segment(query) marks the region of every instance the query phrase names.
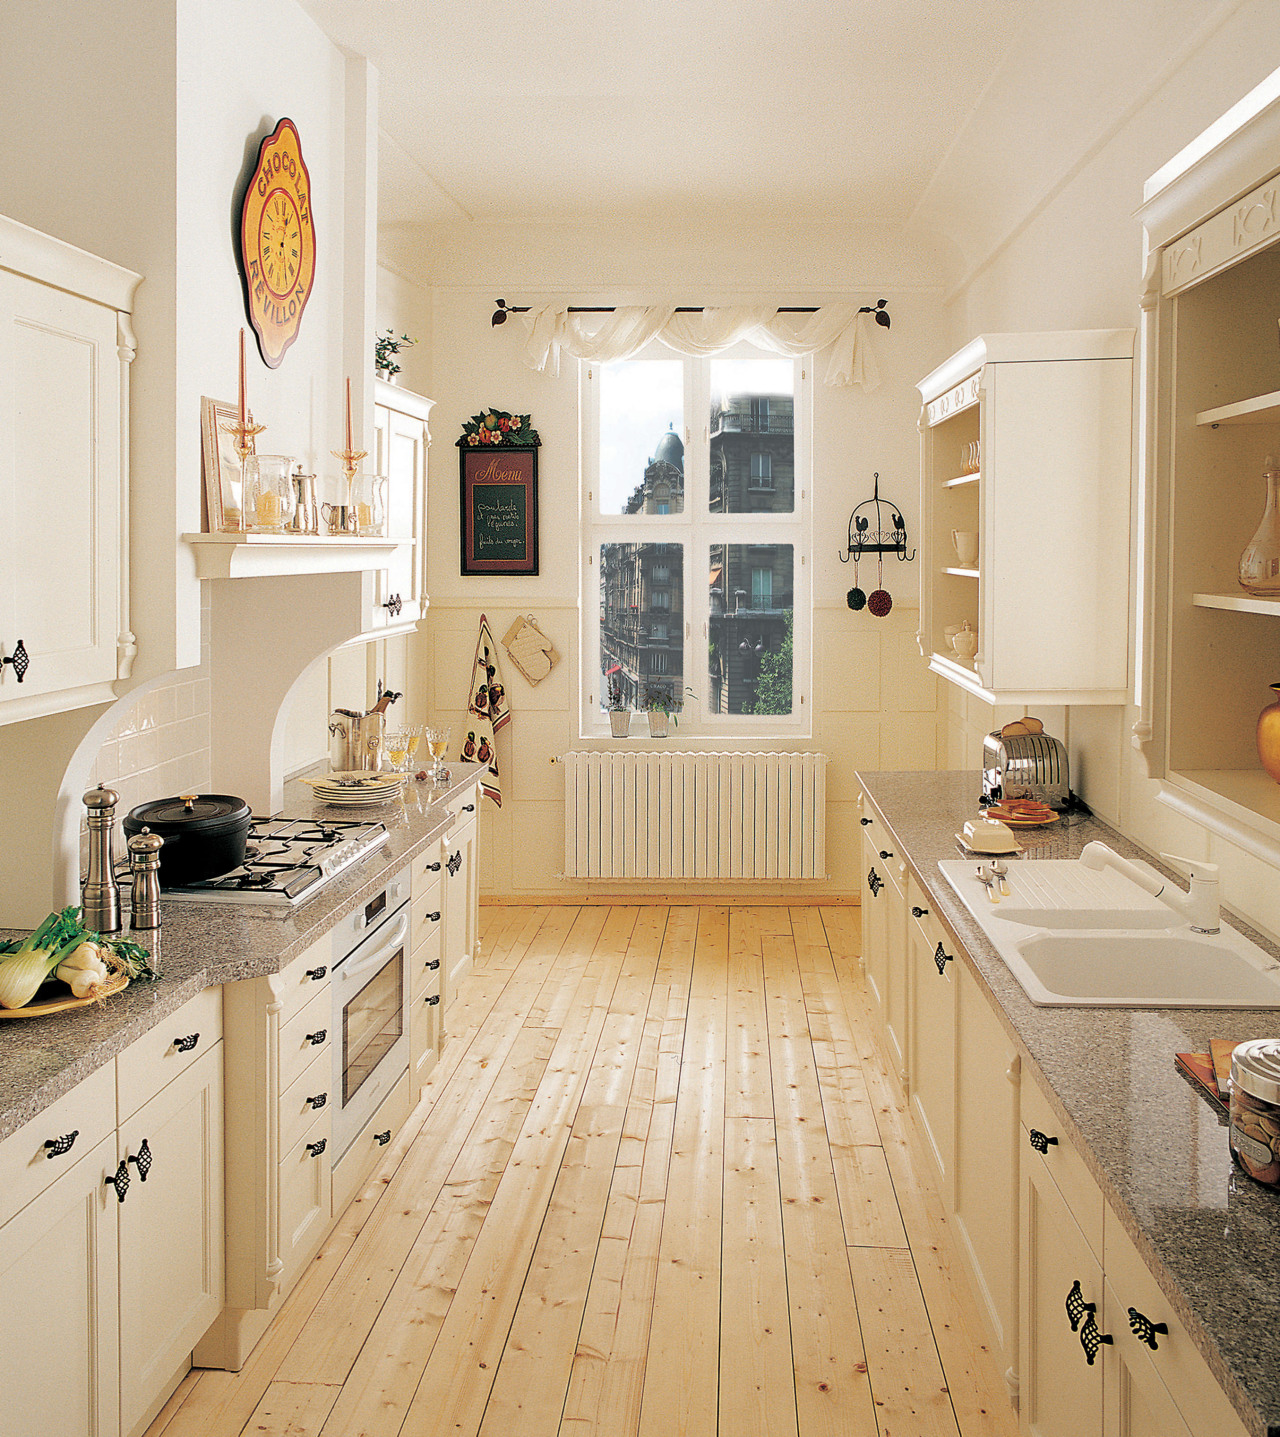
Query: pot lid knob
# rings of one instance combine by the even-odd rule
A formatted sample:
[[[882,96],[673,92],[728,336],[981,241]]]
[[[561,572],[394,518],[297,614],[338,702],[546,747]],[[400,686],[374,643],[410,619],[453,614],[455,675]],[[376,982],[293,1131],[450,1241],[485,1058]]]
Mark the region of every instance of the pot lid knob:
[[[180,801],[183,803],[185,811],[189,813],[194,811],[194,806],[199,795],[179,795]]]

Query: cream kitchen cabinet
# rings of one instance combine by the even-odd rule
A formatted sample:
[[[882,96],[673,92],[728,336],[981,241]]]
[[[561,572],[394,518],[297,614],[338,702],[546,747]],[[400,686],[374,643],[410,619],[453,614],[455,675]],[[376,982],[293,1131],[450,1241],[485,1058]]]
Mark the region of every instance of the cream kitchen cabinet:
[[[188,1366],[192,1349],[221,1306],[223,1277],[222,1130],[222,1049],[218,1023],[220,989],[203,993],[153,1032],[143,1055],[127,1049],[0,1145],[5,1196],[0,1205],[0,1280],[3,1284],[0,1433],[48,1433],[52,1437],[132,1437],[146,1426]],[[198,1031],[201,1039],[183,1053],[172,1042]]]
[[[1220,123],[1147,182],[1140,214],[1147,236],[1148,263],[1142,303],[1145,411],[1145,596],[1139,715],[1132,732],[1164,803],[1272,865],[1280,864],[1280,788],[1261,767],[1255,747],[1255,722],[1278,676],[1274,657],[1280,632],[1280,598],[1249,594],[1238,583],[1238,561],[1264,513],[1266,458],[1280,459],[1280,368],[1276,361],[1276,295],[1280,287],[1280,208],[1276,203],[1280,161],[1280,100],[1274,84],[1229,129]]]
[[[1128,679],[1129,527],[1133,330],[981,335],[918,384],[922,398],[920,507],[922,575],[919,644],[933,671],[987,703],[1120,704],[1126,700]],[[972,662],[955,654],[945,632],[967,621],[979,637]],[[978,562],[963,562],[951,537],[957,532],[978,534]]]
[[[128,367],[136,348],[129,319],[139,276],[8,219],[0,220],[0,523],[8,541],[0,595],[0,724],[114,700],[116,681],[128,677],[137,648],[129,623]]]
[[[411,873],[411,938],[410,1075],[412,1092],[418,1095],[438,1056],[442,1029],[442,992],[444,941],[444,883],[445,845],[440,842],[414,861]]]
[[[429,415],[435,402],[377,379],[375,388],[373,469],[386,480],[386,534],[411,541],[396,549],[387,567],[371,573],[367,623],[370,633],[413,628],[428,607],[425,586],[425,545],[428,478],[427,461],[430,444]]]
[[[891,835],[874,817],[862,815],[864,899],[864,971],[873,1013],[884,1037],[890,1070],[905,1097],[908,1090],[907,1051],[907,944],[905,883],[906,865],[894,851]]]
[[[947,1201],[952,1198],[955,1118],[955,1081],[956,993],[958,980],[953,942],[930,912],[928,899],[911,874],[906,888],[909,911],[907,972],[908,976],[910,1107],[922,1133],[937,1174],[940,1190]]]
[[[481,790],[478,783],[449,799],[452,824],[442,840],[444,869],[443,880],[444,929],[439,1036],[442,1042],[447,1033],[448,1011],[458,984],[470,971],[479,948],[478,908],[479,870],[477,846],[478,818]]]

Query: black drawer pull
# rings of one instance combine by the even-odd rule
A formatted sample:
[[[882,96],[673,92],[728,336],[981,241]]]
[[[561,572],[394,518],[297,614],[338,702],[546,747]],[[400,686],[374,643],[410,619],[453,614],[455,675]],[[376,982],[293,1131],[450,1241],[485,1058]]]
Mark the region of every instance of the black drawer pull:
[[[434,922],[440,921],[442,915],[440,911],[436,911],[428,912],[425,916],[429,921]]]
[[[178,1037],[173,1040],[173,1044],[178,1052],[185,1053],[194,1050],[199,1040],[200,1035],[199,1032],[182,1037]]]
[[[327,1037],[327,1029],[320,1029],[313,1033],[305,1035],[306,1041],[313,1046],[317,1046],[323,1043]]]
[[[461,806],[460,811],[471,812],[475,811],[475,804],[465,804]]]
[[[390,1142],[392,1134],[390,1129],[380,1133],[375,1133],[373,1136],[375,1141],[381,1146],[385,1146]]]
[[[326,1106],[327,1102],[327,1091],[310,1097],[305,1100],[305,1105],[310,1107],[314,1110],[319,1110]]]
[[[434,1006],[439,1004],[440,1000],[440,995],[436,994],[426,996],[424,1000],[425,1004],[429,1006]]]
[[[131,1181],[127,1162],[122,1158],[114,1174],[104,1178],[104,1185],[114,1186],[119,1204],[123,1204],[128,1189]]]
[[[320,981],[327,975],[328,967],[323,965],[314,969],[305,971],[305,977],[313,981]]]
[[[873,897],[877,897],[880,890],[884,885],[883,881],[872,866],[868,873],[867,880],[867,885],[870,892]]]
[[[1042,1155],[1047,1154],[1049,1146],[1058,1145],[1059,1141],[1057,1137],[1048,1135],[1036,1129],[1029,1129],[1029,1140],[1032,1147]]]
[[[860,824],[865,827],[871,825],[873,821],[870,817],[862,817],[860,820]]]
[[[1166,1323],[1153,1323],[1143,1314],[1133,1307],[1128,1307],[1128,1318],[1132,1334],[1154,1351],[1159,1350],[1155,1335],[1168,1335],[1168,1327]]]
[[[46,1140],[43,1145],[47,1159],[62,1156],[70,1150],[79,1134],[79,1129],[53,1140]]]
[[[441,961],[438,957],[437,959],[428,961],[424,964],[425,969],[429,971],[434,971],[439,969]]]
[[[1088,1314],[1096,1313],[1096,1304],[1084,1302],[1080,1281],[1076,1279],[1068,1293],[1065,1302],[1065,1307],[1069,1320],[1072,1333],[1078,1331],[1082,1320]]]
[[[941,942],[939,942],[933,956],[934,961],[940,976],[945,975],[945,964],[954,960],[954,956],[946,953]]]
[[[313,1157],[317,1157],[323,1154],[326,1149],[328,1139],[322,1138],[317,1141],[306,1144],[306,1149],[309,1155]]]
[[[435,872],[439,872],[442,866],[440,862],[434,862],[436,863],[429,864],[425,866],[425,871]]]
[[[1114,1341],[1113,1336],[1099,1332],[1093,1311],[1090,1311],[1080,1330],[1080,1343],[1086,1355],[1087,1365],[1093,1366],[1101,1345],[1112,1345]]]
[[[149,1147],[148,1141],[144,1138],[140,1146],[137,1156],[131,1156],[128,1161],[136,1165],[140,1180],[145,1183],[153,1162],[153,1155]]]
[[[892,851],[882,850],[878,853],[882,860],[888,860],[894,856]]]
[[[917,906],[912,906],[911,911],[912,916],[918,919],[928,915],[929,909]]]

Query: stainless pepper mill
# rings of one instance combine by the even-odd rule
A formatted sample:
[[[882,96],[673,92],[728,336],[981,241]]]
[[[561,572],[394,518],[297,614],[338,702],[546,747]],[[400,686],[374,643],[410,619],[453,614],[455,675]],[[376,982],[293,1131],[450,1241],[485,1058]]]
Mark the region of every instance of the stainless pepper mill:
[[[141,831],[128,840],[129,859],[132,877],[131,904],[131,930],[159,930],[161,923],[159,874],[159,855],[164,839],[144,826]]]
[[[89,835],[88,856],[88,872],[82,887],[83,924],[86,928],[105,934],[121,931],[121,895],[114,871],[113,845],[114,813],[120,796],[114,791],[100,786],[84,794]]]

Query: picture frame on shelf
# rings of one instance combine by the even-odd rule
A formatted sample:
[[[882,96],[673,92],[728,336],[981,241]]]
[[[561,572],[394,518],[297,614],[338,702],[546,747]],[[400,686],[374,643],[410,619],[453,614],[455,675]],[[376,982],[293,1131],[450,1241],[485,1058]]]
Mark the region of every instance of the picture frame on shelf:
[[[242,468],[235,435],[230,428],[238,423],[238,405],[234,402],[220,401],[202,395],[201,402],[202,452],[206,507],[206,533],[238,531],[239,526],[242,486]]]

